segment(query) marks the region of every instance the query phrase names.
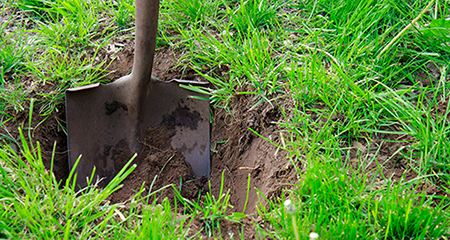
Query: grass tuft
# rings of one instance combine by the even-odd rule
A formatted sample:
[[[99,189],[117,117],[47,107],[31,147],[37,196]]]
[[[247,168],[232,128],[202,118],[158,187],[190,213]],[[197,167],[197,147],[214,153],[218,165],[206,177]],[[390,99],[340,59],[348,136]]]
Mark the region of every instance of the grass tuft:
[[[276,14],[279,10],[284,4],[284,1],[274,0],[275,1],[253,0],[241,0],[238,6],[233,11],[231,8],[227,8],[227,14],[232,24],[232,29],[234,29],[239,33],[243,34],[257,30],[274,26],[276,23]]]

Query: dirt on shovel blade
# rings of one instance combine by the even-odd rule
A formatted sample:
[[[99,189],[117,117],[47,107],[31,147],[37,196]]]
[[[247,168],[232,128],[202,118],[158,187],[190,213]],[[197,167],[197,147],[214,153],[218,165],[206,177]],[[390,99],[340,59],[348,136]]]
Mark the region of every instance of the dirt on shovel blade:
[[[175,185],[184,198],[192,199],[199,195],[199,190],[206,191],[204,188],[207,181],[207,177],[196,178],[190,166],[185,160],[182,154],[171,147],[170,141],[175,132],[163,126],[147,128],[146,136],[143,142],[143,148],[134,161],[137,167],[131,175],[123,181],[123,187],[108,198],[113,202],[122,202],[127,200],[137,192],[145,182],[144,188],[146,189],[143,195],[144,196],[163,187],[171,184]],[[116,152],[115,159],[116,169],[121,169],[129,160],[130,153],[128,147],[126,146]],[[174,199],[175,195],[171,188],[169,188],[156,197]],[[153,188],[149,188],[153,182]]]

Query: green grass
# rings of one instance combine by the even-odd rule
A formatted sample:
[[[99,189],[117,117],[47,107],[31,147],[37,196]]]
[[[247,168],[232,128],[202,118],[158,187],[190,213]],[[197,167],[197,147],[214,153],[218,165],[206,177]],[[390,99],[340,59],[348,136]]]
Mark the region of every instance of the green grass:
[[[313,0],[309,1],[211,0],[177,1],[163,0],[161,4],[158,46],[168,46],[183,53],[180,59],[182,67],[194,69],[213,84],[210,88],[185,86],[208,95],[214,107],[229,109],[231,101],[238,95],[252,95],[254,107],[263,102],[270,102],[282,112],[283,120],[279,123],[281,141],[272,143],[289,154],[285,163],[294,166],[301,180],[286,193],[292,204],[286,209],[284,196],[269,202],[268,206],[258,205],[258,215],[263,221],[253,221],[258,239],[307,239],[311,231],[318,233],[321,239],[450,239],[450,217],[446,210],[450,203],[449,123],[450,11],[448,1],[389,1]],[[120,185],[120,180],[133,169],[125,172],[103,190],[97,189],[94,184],[82,194],[77,195],[69,182],[58,183],[50,172],[43,167],[38,145],[33,146],[22,138],[20,151],[16,152],[5,146],[0,153],[0,238],[57,239],[114,238],[169,239],[186,238],[193,219],[203,222],[202,234],[218,238],[223,234],[219,222],[223,220],[240,222],[245,216],[240,213],[230,214],[229,191],[222,186],[218,197],[209,194],[195,201],[184,199],[178,194],[177,202],[186,210],[181,219],[176,207],[164,199],[160,205],[137,193],[130,208],[105,202],[106,197]],[[70,87],[105,81],[106,69],[109,63],[101,60],[111,41],[134,31],[134,2],[127,0],[62,1],[20,0],[1,3],[1,12],[6,16],[0,24],[0,99],[3,121],[13,121],[15,113],[26,110],[31,100],[38,104],[40,115],[49,115],[63,102],[64,90]],[[403,146],[388,158],[400,158],[405,169],[416,174],[414,178],[396,180],[385,174],[385,168],[380,162],[382,148],[374,143],[381,139],[385,144],[398,143]],[[34,85],[51,85],[51,90],[34,94],[35,100],[28,99],[31,88],[24,82],[25,76],[31,76]],[[375,153],[360,151],[355,158],[350,151],[356,143],[366,148],[376,147]],[[426,184],[444,192],[447,196],[428,194],[421,188]],[[138,207],[143,200],[148,207]],[[260,200],[267,197],[260,193]]]
[[[3,87],[5,83],[10,77],[16,73],[20,73],[20,71],[24,69],[25,61],[24,56],[26,52],[31,50],[30,46],[26,44],[28,37],[25,35],[18,34],[14,35],[9,33],[5,30],[7,26],[11,19],[7,19],[0,27],[0,32],[2,33],[0,39],[0,86]]]
[[[429,199],[423,194],[415,193],[412,182],[393,182],[388,180],[377,190],[373,190],[375,183],[374,179],[365,174],[361,169],[355,170],[348,166],[337,164],[330,168],[330,162],[337,163],[331,159],[321,159],[321,163],[313,160],[314,164],[308,166],[302,177],[302,182],[291,192],[290,199],[292,203],[289,210],[282,205],[285,199],[281,199],[276,203],[271,204],[268,208],[263,207],[259,208],[260,213],[272,226],[273,230],[262,233],[266,237],[271,237],[275,239],[290,239],[296,233],[305,239],[311,231],[319,234],[323,239],[436,239],[446,235],[450,225],[449,216],[444,214],[445,210],[442,203],[437,206],[431,207],[433,200]],[[293,228],[294,221],[298,228]]]
[[[221,0],[208,0],[204,1],[200,0],[195,0],[191,1],[165,1],[162,7],[162,12],[167,13],[167,17],[177,24],[172,27],[183,28],[188,26],[205,25],[220,20],[219,16],[223,14],[220,13],[221,5]]]
[[[115,22],[119,28],[120,29],[127,29],[133,22],[131,18],[133,16],[134,16],[135,9],[133,5],[133,1],[129,0],[122,0],[118,2],[110,2],[110,7],[114,17],[115,21]]]
[[[156,200],[149,202],[150,197],[163,189],[157,189],[146,196],[142,195],[143,188],[131,199],[127,208],[122,204],[110,204],[106,199],[113,192],[122,187],[121,183],[137,166],[131,164],[134,156],[105,188],[99,189],[96,182],[90,182],[89,186],[77,192],[72,182],[74,171],[72,171],[67,181],[63,182],[57,182],[52,172],[52,168],[48,170],[44,168],[39,142],[35,145],[28,143],[21,131],[21,142],[20,149],[15,149],[5,145],[0,151],[2,162],[0,166],[0,217],[0,238],[27,239],[129,239],[130,237],[140,239],[172,239],[185,237],[191,223],[189,216],[177,217],[175,210],[170,204],[166,197],[159,205]],[[142,207],[141,203],[145,203],[145,207]]]
[[[227,7],[227,14],[230,19],[231,24],[231,28],[236,30],[239,33],[246,33],[256,30],[273,27],[276,23],[276,14],[279,10],[283,4],[282,1],[278,1],[248,0],[247,1],[241,0],[238,7],[236,5],[234,9]]]
[[[230,199],[230,188],[225,193],[224,184],[224,170],[222,173],[221,184],[219,192],[216,198],[212,193],[211,189],[211,185],[209,182],[209,191],[201,200],[200,198],[196,201],[192,201],[188,199],[183,198],[179,192],[174,188],[176,193],[176,197],[189,213],[200,220],[204,226],[204,231],[208,237],[212,237],[216,239],[222,237],[220,225],[220,221],[224,219],[233,222],[240,223],[241,219],[246,218],[245,213],[233,212],[230,216],[227,211],[229,208],[233,208],[229,201]]]

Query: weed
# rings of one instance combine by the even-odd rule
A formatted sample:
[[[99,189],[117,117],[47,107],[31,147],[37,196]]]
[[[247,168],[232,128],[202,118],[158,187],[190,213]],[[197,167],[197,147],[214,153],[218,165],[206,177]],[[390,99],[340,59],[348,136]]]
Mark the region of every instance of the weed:
[[[231,221],[235,222],[239,222],[243,218],[245,218],[245,214],[235,213],[232,215],[227,215],[227,208],[232,207],[229,203],[230,197],[230,190],[228,189],[225,194],[224,189],[224,172],[222,172],[221,185],[219,193],[217,198],[213,195],[210,183],[209,184],[209,191],[204,197],[203,202],[197,201],[193,201],[183,198],[176,188],[174,188],[177,199],[194,214],[199,216],[200,220],[204,223],[205,230],[209,237],[215,236],[217,230],[218,228],[220,232],[219,220],[225,218]]]
[[[118,2],[112,1],[110,3],[110,7],[115,17],[115,21],[118,26],[121,30],[125,29],[131,25],[132,24],[131,17],[134,16],[135,8],[132,1],[128,0],[122,0]]]
[[[22,71],[25,67],[25,53],[31,49],[31,46],[26,44],[28,40],[26,36],[21,36],[17,39],[5,38],[0,39],[0,87],[2,87],[6,80],[11,76]]]
[[[172,28],[182,28],[190,25],[195,26],[198,24],[203,25],[209,24],[218,20],[217,18],[220,14],[220,6],[222,1],[218,0],[185,0],[181,1],[164,1],[162,8],[162,16],[169,18],[168,22],[173,25]]]
[[[282,1],[274,0],[276,1],[252,0],[241,0],[239,5],[236,10],[233,11],[231,8],[227,8],[227,14],[232,24],[232,28],[236,30],[239,33],[243,34],[264,28],[270,27],[276,23],[276,14],[283,5]]]

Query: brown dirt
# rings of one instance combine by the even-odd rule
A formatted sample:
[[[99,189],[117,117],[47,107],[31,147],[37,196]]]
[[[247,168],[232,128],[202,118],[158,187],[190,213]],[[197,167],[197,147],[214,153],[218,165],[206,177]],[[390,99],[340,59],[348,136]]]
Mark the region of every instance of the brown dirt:
[[[21,146],[18,127],[19,128],[23,129],[23,133],[29,144],[32,142],[36,147],[36,143],[39,142],[42,156],[43,163],[47,169],[51,168],[52,155],[54,159],[53,173],[57,181],[61,182],[66,180],[69,174],[67,148],[67,138],[63,129],[65,117],[64,105],[59,105],[53,113],[46,117],[38,115],[39,107],[35,106],[30,128],[28,123],[29,119],[29,108],[25,111],[17,113],[14,117],[14,119],[7,122],[2,122],[0,131],[0,135],[5,142],[17,149]],[[31,136],[32,141],[28,141]]]
[[[213,127],[211,145],[214,150],[212,154],[212,169],[211,180],[213,187],[213,193],[217,193],[220,189],[221,175],[224,170],[224,187],[231,190],[231,203],[234,207],[233,211],[242,211],[245,205],[247,189],[249,190],[248,205],[245,210],[245,214],[255,214],[256,207],[256,203],[260,201],[265,204],[264,198],[258,195],[256,188],[258,189],[269,199],[280,194],[282,188],[289,188],[284,184],[294,182],[296,178],[294,169],[287,164],[285,152],[278,152],[276,147],[263,139],[257,136],[248,129],[251,128],[265,137],[276,141],[277,135],[274,131],[279,130],[273,122],[280,120],[281,114],[277,108],[267,103],[261,103],[256,107],[249,111],[249,109],[256,103],[251,101],[251,96],[237,96],[230,104],[230,109],[231,115],[224,110],[218,110],[215,114],[215,123]],[[250,177],[250,185],[248,189],[248,177]]]

